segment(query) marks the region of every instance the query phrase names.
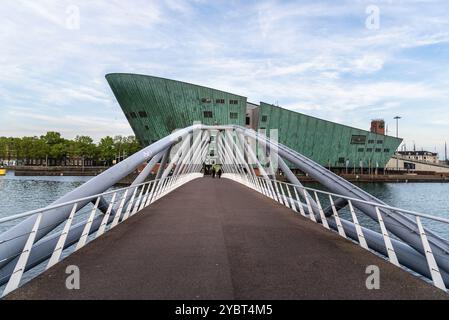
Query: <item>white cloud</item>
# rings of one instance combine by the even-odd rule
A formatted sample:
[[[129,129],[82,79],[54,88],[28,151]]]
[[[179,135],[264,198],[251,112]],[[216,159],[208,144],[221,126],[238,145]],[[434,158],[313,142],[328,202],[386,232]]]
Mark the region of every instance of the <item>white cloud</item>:
[[[52,126],[71,132],[95,132],[130,129],[104,78],[108,72],[132,72],[157,75],[200,84],[248,96],[251,101],[279,102],[281,106],[304,111],[329,119],[335,119],[363,128],[372,116],[389,117],[392,112],[410,113],[418,117],[425,117],[422,106],[432,111],[447,105],[449,77],[447,60],[435,61],[423,51],[433,46],[440,46],[448,53],[449,23],[446,14],[449,4],[445,1],[375,1],[380,8],[381,22],[379,31],[365,29],[365,7],[373,1],[344,1],[338,4],[331,1],[299,1],[285,2],[275,1],[247,2],[162,1],[74,0],[6,0],[2,2],[0,37],[0,109],[17,111],[16,107],[40,109],[40,116],[59,112],[57,118],[70,117],[62,125],[51,119],[33,118],[45,130]],[[0,134],[27,132],[18,115],[10,114],[14,121],[0,119]],[[66,27],[68,5],[76,5],[80,12],[80,30],[71,30]],[[413,129],[414,122],[403,120],[404,133],[410,134],[410,139],[419,140]],[[84,117],[122,124],[109,127],[101,123],[97,126]],[[437,136],[449,136],[448,129],[439,124]],[[28,128],[32,128],[30,115]]]

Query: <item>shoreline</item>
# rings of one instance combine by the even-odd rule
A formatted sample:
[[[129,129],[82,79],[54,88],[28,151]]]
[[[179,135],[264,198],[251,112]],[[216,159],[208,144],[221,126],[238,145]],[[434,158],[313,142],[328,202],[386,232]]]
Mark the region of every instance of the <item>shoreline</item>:
[[[366,183],[449,183],[449,176],[438,174],[382,174],[378,175],[360,174],[340,174],[339,176],[353,183],[361,182]],[[109,168],[110,167],[86,167],[82,168],[78,167],[55,167],[21,166],[22,167],[6,168],[9,172],[13,172],[14,176],[20,176],[31,177],[36,176],[40,177],[47,176],[51,177],[62,176],[74,177],[79,176],[97,176]],[[130,185],[137,175],[137,173],[133,172],[119,182],[119,184],[126,185]],[[303,175],[296,175],[301,182],[316,182],[311,177]],[[285,180],[283,176],[276,177],[281,180]]]
[[[449,176],[433,175],[406,175],[408,174],[400,175],[363,175],[343,174],[339,176],[350,182],[355,183],[359,182],[368,183],[449,183]],[[312,178],[305,176],[301,175],[297,175],[298,179],[302,182],[316,182]]]

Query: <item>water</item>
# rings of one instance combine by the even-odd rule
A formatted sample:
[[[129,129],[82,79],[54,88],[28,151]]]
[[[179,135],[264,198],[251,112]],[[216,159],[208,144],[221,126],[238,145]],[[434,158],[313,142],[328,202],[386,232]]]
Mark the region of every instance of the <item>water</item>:
[[[57,176],[46,177],[42,176],[31,177],[27,176],[14,176],[14,172],[8,171],[6,176],[0,176],[0,218],[47,206],[55,200],[92,178],[93,177],[79,177]]]

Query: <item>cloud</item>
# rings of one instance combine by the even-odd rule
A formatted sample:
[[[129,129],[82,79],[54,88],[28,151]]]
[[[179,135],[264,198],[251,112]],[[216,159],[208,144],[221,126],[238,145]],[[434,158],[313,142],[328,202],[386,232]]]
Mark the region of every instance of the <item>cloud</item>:
[[[380,29],[368,30],[365,26],[365,9],[372,1],[255,1],[221,1],[217,2],[174,0],[161,1],[75,0],[4,0],[2,4],[0,38],[0,110],[9,117],[0,119],[0,134],[43,131],[57,128],[68,134],[110,134],[114,131],[132,133],[104,78],[108,72],[133,72],[160,76],[191,82],[248,96],[250,101],[278,102],[281,106],[365,128],[371,117],[391,117],[392,113],[401,113],[404,117],[402,133],[426,147],[427,135],[416,132],[414,118],[430,119],[422,129],[441,137],[449,136],[446,126],[438,125],[435,133],[432,125],[440,120],[428,116],[436,112],[443,113],[447,105],[449,77],[447,55],[449,51],[449,21],[446,16],[449,5],[446,1],[374,1],[380,10]],[[70,5],[79,8],[80,28],[73,30],[67,26]],[[27,119],[25,126],[20,119]]]

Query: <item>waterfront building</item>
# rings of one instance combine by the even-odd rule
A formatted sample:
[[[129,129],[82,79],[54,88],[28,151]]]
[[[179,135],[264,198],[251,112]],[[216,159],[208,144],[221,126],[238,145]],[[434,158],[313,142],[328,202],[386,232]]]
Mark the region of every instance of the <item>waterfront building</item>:
[[[396,154],[397,157],[403,159],[412,160],[431,163],[435,164],[439,164],[439,160],[438,153],[431,152],[427,151],[398,151]]]
[[[272,129],[277,129],[279,142],[299,152],[324,166],[335,169],[370,168],[383,169],[402,141],[402,139],[386,135],[382,132],[372,132],[325,120],[263,102],[257,104],[249,102],[244,96],[193,84],[158,77],[134,74],[115,73],[105,76],[137,138],[144,147],[171,133],[174,129],[186,127],[196,121],[209,125],[224,124],[235,124],[263,131],[269,136]]]

